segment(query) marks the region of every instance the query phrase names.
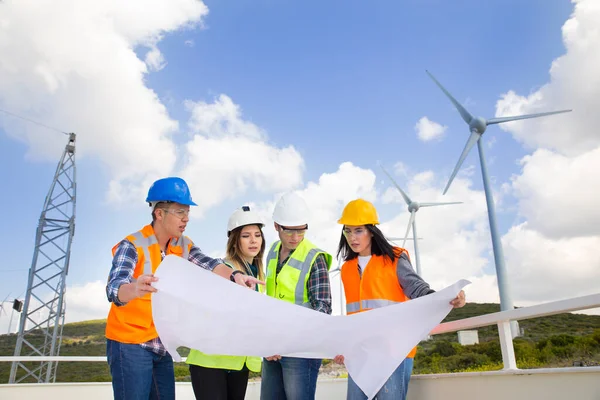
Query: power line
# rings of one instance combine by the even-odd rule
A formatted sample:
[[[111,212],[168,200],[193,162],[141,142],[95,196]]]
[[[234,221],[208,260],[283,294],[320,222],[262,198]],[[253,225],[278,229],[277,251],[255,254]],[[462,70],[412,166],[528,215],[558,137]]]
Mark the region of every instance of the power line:
[[[12,116],[32,123],[60,133],[62,133],[66,135],[69,135],[69,133],[53,127],[47,125],[31,119],[13,113],[6,110],[0,108],[0,111]]]

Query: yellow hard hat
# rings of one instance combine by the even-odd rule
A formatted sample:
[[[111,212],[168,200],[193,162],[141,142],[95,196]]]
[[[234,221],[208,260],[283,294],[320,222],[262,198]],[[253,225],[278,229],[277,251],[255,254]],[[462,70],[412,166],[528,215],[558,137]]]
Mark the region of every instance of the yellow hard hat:
[[[340,224],[354,226],[373,224],[371,225],[379,224],[378,214],[374,206],[371,202],[361,199],[357,199],[352,201],[351,201],[346,205],[338,222]]]

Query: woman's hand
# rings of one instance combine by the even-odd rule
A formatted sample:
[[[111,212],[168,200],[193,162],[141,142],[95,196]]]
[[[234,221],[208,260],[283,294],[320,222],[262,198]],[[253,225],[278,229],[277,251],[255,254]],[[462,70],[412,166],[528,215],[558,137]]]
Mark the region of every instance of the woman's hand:
[[[343,355],[336,355],[334,359],[334,362],[337,364],[344,364],[345,358]]]
[[[238,273],[234,275],[235,282],[239,285],[244,286],[254,290],[257,284],[264,285],[265,283],[251,276],[243,274],[244,273]]]
[[[466,302],[465,292],[462,289],[457,296],[457,297],[453,299],[450,303],[454,308],[459,308],[464,306]]]

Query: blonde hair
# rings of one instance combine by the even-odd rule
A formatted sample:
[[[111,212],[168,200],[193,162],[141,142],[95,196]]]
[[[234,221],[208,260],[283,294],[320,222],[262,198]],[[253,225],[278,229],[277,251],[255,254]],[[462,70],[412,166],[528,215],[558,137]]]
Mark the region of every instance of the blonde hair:
[[[243,226],[241,226],[231,231],[227,242],[225,259],[236,269],[243,272],[248,275],[252,275],[252,272],[248,263],[243,256],[240,243]],[[262,243],[258,254],[253,259],[252,264],[256,266],[258,270],[258,280],[264,280],[263,261],[263,257],[266,246],[261,226],[257,224],[250,224],[258,227],[261,234]]]

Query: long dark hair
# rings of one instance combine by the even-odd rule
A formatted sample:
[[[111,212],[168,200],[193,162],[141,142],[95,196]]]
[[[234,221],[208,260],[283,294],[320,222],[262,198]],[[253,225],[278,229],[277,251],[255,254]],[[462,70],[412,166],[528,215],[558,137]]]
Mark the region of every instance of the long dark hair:
[[[372,224],[368,224],[364,226],[372,234],[371,243],[371,254],[386,257],[392,264],[400,254],[387,240],[379,228]],[[338,247],[337,255],[338,259],[341,256],[344,261],[348,261],[358,257],[358,253],[354,252],[348,243],[344,234],[345,225],[343,226],[341,236]]]

